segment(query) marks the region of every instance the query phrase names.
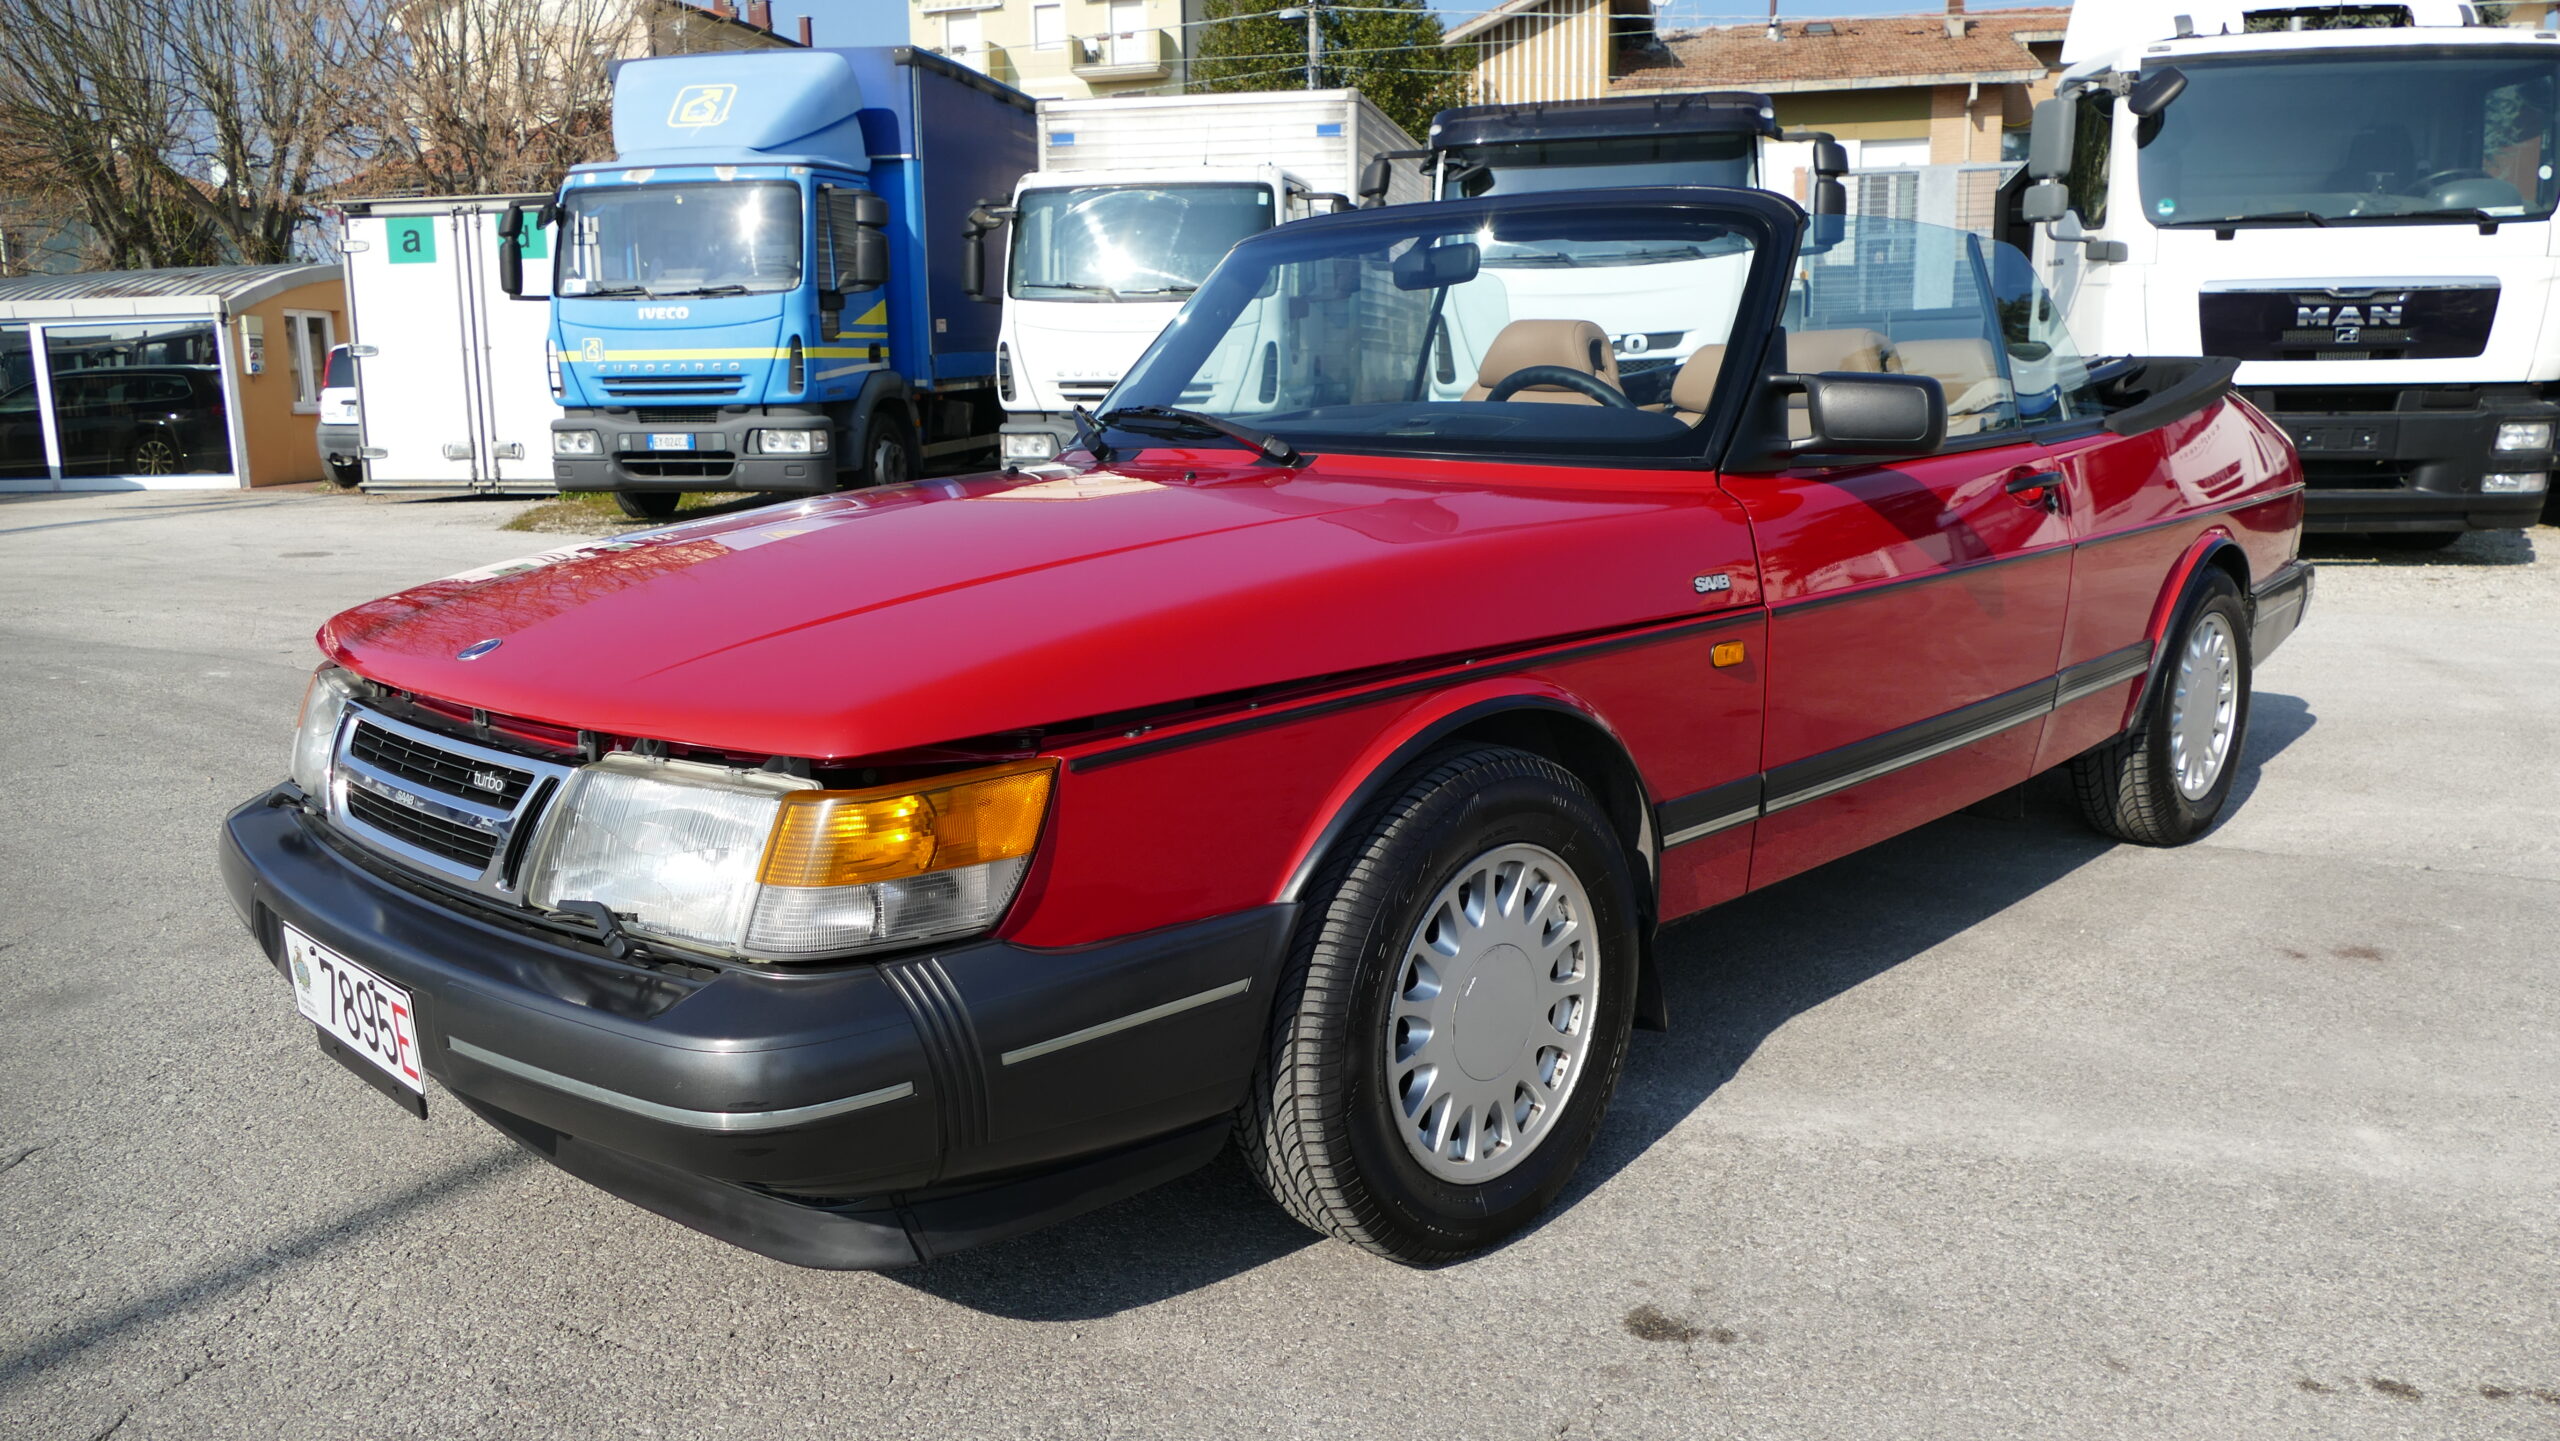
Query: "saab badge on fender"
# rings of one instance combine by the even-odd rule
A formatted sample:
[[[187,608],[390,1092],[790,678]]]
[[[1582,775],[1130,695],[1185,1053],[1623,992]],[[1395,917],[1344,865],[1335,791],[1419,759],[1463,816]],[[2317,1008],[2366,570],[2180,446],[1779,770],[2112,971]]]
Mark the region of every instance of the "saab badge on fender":
[[[1693,589],[1699,596],[1731,591],[1731,582],[1729,573],[1718,573],[1697,575],[1693,581]]]
[[[460,661],[469,661],[478,659],[492,652],[502,644],[502,640],[498,638],[490,638],[472,644],[457,652],[455,658]]]

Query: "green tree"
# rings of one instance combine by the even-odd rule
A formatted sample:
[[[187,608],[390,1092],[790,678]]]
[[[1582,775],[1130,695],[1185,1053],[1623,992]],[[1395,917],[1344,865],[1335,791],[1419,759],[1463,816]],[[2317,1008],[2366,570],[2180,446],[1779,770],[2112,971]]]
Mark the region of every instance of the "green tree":
[[[1434,113],[1467,101],[1467,80],[1476,59],[1473,47],[1443,48],[1443,25],[1420,0],[1357,0],[1353,5],[1317,8],[1320,53],[1316,88],[1356,88],[1413,137],[1425,136]],[[1191,92],[1200,93],[1305,89],[1306,19],[1282,19],[1277,12],[1296,7],[1287,0],[1210,0],[1189,71]]]

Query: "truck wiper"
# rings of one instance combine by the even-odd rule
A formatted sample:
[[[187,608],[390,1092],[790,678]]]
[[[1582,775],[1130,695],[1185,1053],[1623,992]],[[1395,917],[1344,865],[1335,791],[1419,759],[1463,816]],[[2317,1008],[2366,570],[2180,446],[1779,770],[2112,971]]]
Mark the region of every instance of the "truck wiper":
[[[1022,282],[1029,287],[1109,295],[1117,298],[1120,293],[1111,286],[1086,282],[1060,282],[1056,281],[1034,282]]]
[[[2166,223],[2165,228],[2200,228],[2248,223],[2300,223],[2326,228],[2334,218],[2312,210],[2299,209],[2285,211],[2235,214],[2211,219],[2182,219]]]
[[[1166,406],[1136,406],[1116,408],[1099,416],[1101,424],[1151,434],[1143,425],[1131,424],[1131,420],[1170,424],[1195,434],[1206,433],[1225,437],[1249,447],[1273,462],[1292,467],[1303,465],[1310,459],[1281,437],[1202,412]]]
[[[1135,289],[1125,289],[1115,292],[1122,297],[1163,295],[1186,296],[1196,293],[1198,286],[1189,284],[1177,284],[1164,286]]]
[[[706,297],[743,294],[749,293],[748,287],[742,284],[729,283],[702,287],[651,292],[654,297]]]
[[[646,286],[633,284],[595,287],[565,298],[591,298],[630,295],[646,295],[651,294]]]

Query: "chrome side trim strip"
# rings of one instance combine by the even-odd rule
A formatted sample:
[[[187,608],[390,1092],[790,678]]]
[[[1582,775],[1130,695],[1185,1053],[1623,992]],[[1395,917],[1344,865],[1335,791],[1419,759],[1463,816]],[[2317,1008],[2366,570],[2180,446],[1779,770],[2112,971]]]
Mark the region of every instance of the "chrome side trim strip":
[[[1002,1053],[1000,1063],[1010,1066],[1245,993],[1252,985],[1249,977],[1027,1046]]]
[[[2152,659],[2151,646],[2146,642],[2089,664],[2084,674],[2074,675],[2072,669],[2064,672],[2055,703],[2057,708],[2140,676],[2149,668]]]
[[[1754,820],[1761,814],[1761,806],[1754,805],[1666,834],[1662,843],[1667,848],[1705,837]]]
[[[693,1110],[664,1105],[577,1080],[480,1047],[458,1038],[448,1037],[447,1048],[479,1063],[545,1087],[654,1120],[700,1129],[727,1133],[765,1131],[825,1119],[912,1096],[915,1087],[909,1081],[836,1100],[782,1110],[727,1112]]]
[[[1772,814],[1951,752],[2049,714],[2054,704],[2048,699],[2019,714],[1996,718],[1913,751],[1893,756],[1846,774],[1766,801],[1763,813]]]

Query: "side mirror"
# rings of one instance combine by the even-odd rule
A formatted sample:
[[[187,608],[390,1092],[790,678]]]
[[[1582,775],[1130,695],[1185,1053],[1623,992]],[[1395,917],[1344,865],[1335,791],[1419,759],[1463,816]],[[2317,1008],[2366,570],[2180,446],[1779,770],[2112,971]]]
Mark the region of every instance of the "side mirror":
[[[1831,178],[1845,175],[1850,168],[1845,146],[1835,139],[1824,136],[1813,141],[1811,149],[1812,169],[1817,176]]]
[[[2035,182],[2020,197],[2019,214],[2021,219],[2031,223],[2047,223],[2059,221],[2070,213],[2068,190],[2059,180],[2046,179]]]
[[[839,237],[839,244],[845,247],[840,259],[841,271],[837,278],[839,287],[845,290],[867,290],[885,284],[890,274],[890,250],[888,238],[883,231],[866,226],[855,228],[850,237]]]
[[[868,228],[883,229],[889,224],[889,210],[886,200],[877,192],[866,190],[847,190],[843,192],[850,200],[851,218],[855,225]]]
[[[1909,456],[1931,453],[1943,442],[1948,418],[1941,382],[1925,375],[1827,372],[1782,378],[1787,382],[1800,385],[1806,395],[1811,437],[1790,447],[1794,453]]]
[[[2039,102],[2034,108],[2028,151],[2027,173],[2037,181],[2059,179],[2069,174],[2075,152],[2077,100],[2058,97]]]
[[[1001,298],[988,293],[986,236],[1012,221],[1018,213],[991,200],[981,202],[967,216],[962,235],[963,250],[962,283],[964,294],[974,300],[991,303]]]
[[[1391,182],[1393,161],[1382,155],[1372,159],[1364,169],[1358,188],[1358,197],[1361,208],[1373,208],[1383,203]]]
[[[497,255],[498,280],[501,291],[511,298],[523,298],[522,236],[527,210],[534,208],[527,202],[518,201],[510,204],[500,216],[496,228],[498,240]]]
[[[2171,65],[2145,72],[2135,83],[2128,96],[2127,108],[2137,118],[2148,118],[2163,111],[2183,93],[2189,81],[2182,71]]]

